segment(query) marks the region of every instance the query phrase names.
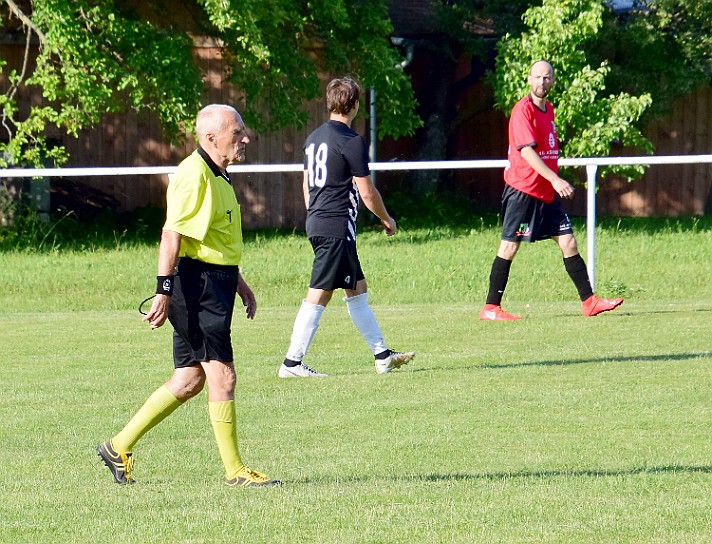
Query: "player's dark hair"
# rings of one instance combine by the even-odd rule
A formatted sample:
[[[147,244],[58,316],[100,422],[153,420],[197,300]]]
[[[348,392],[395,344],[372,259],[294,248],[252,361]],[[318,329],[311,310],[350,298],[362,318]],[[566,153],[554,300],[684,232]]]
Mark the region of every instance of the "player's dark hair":
[[[332,79],[327,86],[326,93],[326,101],[328,113],[334,113],[346,116],[355,106],[360,97],[361,90],[359,84],[353,79],[348,77]]]

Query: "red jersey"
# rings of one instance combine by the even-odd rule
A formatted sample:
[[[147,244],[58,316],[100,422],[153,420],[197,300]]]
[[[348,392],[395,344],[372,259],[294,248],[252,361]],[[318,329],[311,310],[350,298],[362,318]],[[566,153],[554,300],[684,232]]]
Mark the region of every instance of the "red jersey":
[[[504,178],[506,183],[516,189],[548,203],[553,202],[555,191],[551,183],[539,174],[525,161],[520,152],[525,146],[533,147],[545,164],[554,172],[558,174],[558,160],[559,150],[552,104],[546,101],[545,111],[540,110],[532,101],[529,94],[516,103],[512,111],[509,123],[509,140],[508,159],[509,163],[504,172]]]

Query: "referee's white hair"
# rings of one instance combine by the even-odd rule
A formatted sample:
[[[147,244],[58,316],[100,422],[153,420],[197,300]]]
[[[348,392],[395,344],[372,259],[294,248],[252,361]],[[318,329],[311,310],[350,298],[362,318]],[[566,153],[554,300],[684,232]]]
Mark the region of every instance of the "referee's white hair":
[[[241,120],[239,112],[232,106],[224,104],[210,104],[201,109],[198,113],[196,119],[196,132],[199,138],[202,138],[209,133],[219,134],[224,130],[229,120],[225,114],[227,112],[231,113]]]

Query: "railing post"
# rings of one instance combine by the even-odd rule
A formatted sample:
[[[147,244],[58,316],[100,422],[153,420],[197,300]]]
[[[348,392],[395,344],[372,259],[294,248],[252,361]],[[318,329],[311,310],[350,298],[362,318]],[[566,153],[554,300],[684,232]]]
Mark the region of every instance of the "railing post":
[[[587,266],[591,287],[595,292],[595,248],[596,226],[596,175],[598,166],[595,164],[586,164],[587,182],[587,219],[586,223],[587,227]]]

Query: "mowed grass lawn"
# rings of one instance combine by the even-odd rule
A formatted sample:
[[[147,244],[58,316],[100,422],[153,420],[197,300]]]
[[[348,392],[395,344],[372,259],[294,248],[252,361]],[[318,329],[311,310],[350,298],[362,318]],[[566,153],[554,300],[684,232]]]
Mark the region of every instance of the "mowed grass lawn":
[[[331,377],[320,380],[279,380],[276,376],[308,278],[311,251],[301,235],[249,234],[243,271],[258,296],[258,318],[249,322],[238,313],[235,320],[238,430],[245,462],[285,482],[283,487],[257,490],[226,488],[203,392],[146,435],[135,448],[137,485],[118,487],[93,452],[97,443],[113,435],[172,371],[170,326],[151,332],[135,310],[155,285],[156,246],[129,244],[106,250],[0,253],[0,543],[126,542],[139,543],[690,543],[712,542],[712,288],[709,279],[712,245],[711,221],[690,220],[603,222],[598,235],[597,291],[603,296],[622,295],[627,300],[617,312],[586,319],[552,242],[524,246],[514,265],[504,307],[524,318],[511,324],[478,321],[498,236],[497,227],[484,224],[473,230],[440,229],[403,231],[393,240],[371,231],[362,235],[359,249],[370,285],[372,305],[390,346],[419,352],[413,363],[386,376],[376,375],[368,349],[351,324],[342,301],[336,297],[325,312],[307,362]],[[585,249],[585,231],[577,224],[579,245]]]

